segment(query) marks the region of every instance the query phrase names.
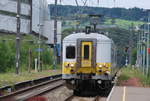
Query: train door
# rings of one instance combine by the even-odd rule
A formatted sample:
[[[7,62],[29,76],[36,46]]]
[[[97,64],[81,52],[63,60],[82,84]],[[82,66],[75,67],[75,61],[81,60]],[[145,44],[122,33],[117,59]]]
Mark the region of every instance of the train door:
[[[97,40],[95,39],[78,39],[77,42],[77,66],[76,64],[77,69],[84,67],[96,67],[96,52]]]
[[[81,42],[81,67],[92,67],[92,42],[83,42],[85,41]]]

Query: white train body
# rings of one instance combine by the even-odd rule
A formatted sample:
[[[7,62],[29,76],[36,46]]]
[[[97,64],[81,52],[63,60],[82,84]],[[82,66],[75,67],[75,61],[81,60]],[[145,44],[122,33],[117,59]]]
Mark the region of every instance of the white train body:
[[[62,74],[62,78],[67,81],[67,84],[74,86],[74,89],[77,89],[79,84],[79,82],[84,81],[82,80],[87,80],[90,82],[96,82],[96,83],[100,81],[112,81],[113,77],[115,76],[116,70],[117,70],[115,66],[116,64],[116,50],[114,44],[112,40],[106,36],[102,34],[96,33],[88,33],[90,34],[82,33],[76,33],[69,35],[63,39],[63,57]]]

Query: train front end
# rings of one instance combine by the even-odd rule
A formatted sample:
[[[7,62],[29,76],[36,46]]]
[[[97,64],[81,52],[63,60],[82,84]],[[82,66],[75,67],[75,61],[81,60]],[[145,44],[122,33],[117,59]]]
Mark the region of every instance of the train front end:
[[[72,89],[79,94],[82,91],[88,90],[89,91],[94,91],[94,92],[99,89],[96,88],[100,88],[105,89],[110,85],[114,75],[114,73],[112,69],[114,68],[113,66],[114,64],[112,58],[114,58],[115,55],[114,52],[112,45],[113,42],[107,37],[103,35],[96,33],[92,33],[88,34],[84,33],[75,33],[77,34],[72,34],[63,39],[63,58],[62,73],[62,77],[66,82],[66,86],[71,89]]]

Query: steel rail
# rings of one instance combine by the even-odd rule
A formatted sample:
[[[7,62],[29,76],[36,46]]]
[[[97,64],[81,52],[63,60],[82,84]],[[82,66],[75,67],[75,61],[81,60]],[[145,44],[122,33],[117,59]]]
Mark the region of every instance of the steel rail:
[[[38,90],[34,90],[29,93],[31,94],[25,93],[21,94],[21,95],[20,97],[20,93],[19,96],[16,97],[16,101],[25,101],[31,98],[35,98],[39,96],[44,95],[44,94],[57,89],[60,87],[64,86],[64,83],[62,82],[58,82],[60,83],[55,83],[48,86],[46,86],[40,89],[38,87]],[[53,86],[52,87],[52,85],[53,85]]]
[[[17,83],[14,85],[10,85],[0,88],[0,97],[8,94],[11,93],[18,91],[22,89],[27,88],[32,86],[37,85],[44,82],[54,79],[59,78],[61,78],[61,74],[57,74],[59,75],[54,75],[46,77],[43,77],[38,79],[26,81],[21,82]]]
[[[64,83],[61,79],[60,77],[56,77],[58,78],[51,79],[47,81],[40,83],[36,85],[30,86],[23,89],[21,89],[6,95],[0,96],[0,101],[5,101],[7,99],[12,98],[16,99],[16,96],[21,95],[26,95],[30,93],[31,92],[32,93],[35,89],[36,91],[36,93],[31,94],[28,96],[22,98],[18,98],[22,100],[28,99],[35,96],[42,94],[47,92],[58,88],[64,85]],[[40,87],[42,89],[38,91],[37,91]],[[17,101],[19,100],[14,100]]]
[[[63,101],[71,101],[74,97],[74,95],[72,95],[70,96]]]

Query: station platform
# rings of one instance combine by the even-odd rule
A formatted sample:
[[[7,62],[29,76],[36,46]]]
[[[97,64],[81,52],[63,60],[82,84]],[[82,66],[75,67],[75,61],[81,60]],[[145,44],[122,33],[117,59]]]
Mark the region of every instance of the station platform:
[[[112,90],[107,99],[107,101],[150,101],[150,88],[136,87],[129,87],[123,86],[125,87],[118,86],[114,86],[112,89]]]

